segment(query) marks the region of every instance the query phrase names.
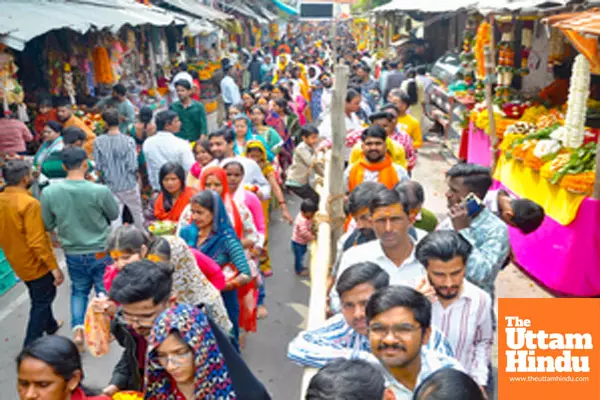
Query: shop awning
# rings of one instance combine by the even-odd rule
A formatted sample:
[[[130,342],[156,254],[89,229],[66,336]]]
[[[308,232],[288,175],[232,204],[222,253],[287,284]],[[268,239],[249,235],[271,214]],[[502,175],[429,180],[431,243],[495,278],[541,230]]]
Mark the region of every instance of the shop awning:
[[[418,1],[410,0],[393,0],[392,2],[373,9],[373,12],[378,13],[391,12],[396,11],[400,12],[405,11],[438,12],[442,12],[455,11],[461,8],[465,8],[476,4],[476,0],[461,0],[451,1],[429,0],[422,0]]]
[[[108,28],[116,32],[123,26],[127,24],[134,26],[149,24],[159,26],[164,26],[180,22],[175,15],[158,8],[124,0],[109,0],[101,4],[90,2],[83,2],[59,0],[50,1],[44,0],[3,0],[0,16],[0,40],[6,45],[17,50],[23,50],[27,42],[36,37],[56,29],[66,28],[74,30],[83,34],[93,28],[99,29]]]
[[[244,3],[239,1],[235,3],[227,3],[222,1],[219,3],[226,11],[236,12],[249,18],[256,20],[260,24],[267,25],[270,21],[260,15],[255,11]]]
[[[593,74],[600,74],[600,55],[598,38],[600,35],[600,13],[598,9],[593,9],[585,12],[571,13],[561,14],[549,17],[542,20],[545,23],[560,29],[582,55],[583,54],[590,62]]]
[[[477,10],[484,14],[495,12],[518,11],[529,12],[564,6],[571,0],[519,0],[515,1],[499,0],[480,0],[476,5]]]
[[[232,15],[222,12],[212,7],[207,6],[203,4],[198,0],[162,0],[162,2],[177,8],[191,14],[201,18],[205,18],[211,21],[223,21],[230,20],[234,18]]]

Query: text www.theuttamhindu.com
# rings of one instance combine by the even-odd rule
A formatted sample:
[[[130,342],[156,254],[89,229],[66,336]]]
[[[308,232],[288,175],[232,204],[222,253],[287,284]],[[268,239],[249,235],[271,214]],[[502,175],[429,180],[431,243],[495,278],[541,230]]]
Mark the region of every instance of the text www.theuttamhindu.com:
[[[509,378],[509,382],[569,382],[588,382],[590,377],[584,376],[534,376],[528,375],[530,376],[512,377]]]

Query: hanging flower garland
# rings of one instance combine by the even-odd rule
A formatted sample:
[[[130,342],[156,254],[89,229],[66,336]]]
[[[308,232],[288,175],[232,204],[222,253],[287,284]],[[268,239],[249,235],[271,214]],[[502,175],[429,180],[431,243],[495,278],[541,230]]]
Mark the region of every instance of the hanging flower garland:
[[[477,102],[483,101],[485,95],[484,91],[485,87],[484,81],[486,77],[485,48],[488,47],[491,42],[491,27],[489,23],[484,21],[478,27],[475,40],[475,44],[473,49],[476,63],[475,76],[477,80],[475,86],[475,98]]]
[[[568,107],[564,126],[558,129],[553,133],[552,137],[557,140],[561,141],[565,147],[575,149],[583,145],[585,133],[585,125],[587,106],[587,101],[589,94],[589,90],[591,77],[590,64],[586,57],[580,54],[575,59],[572,75],[569,88]]]
[[[525,76],[529,74],[529,67],[528,63],[531,50],[533,42],[533,28],[534,20],[527,20],[523,22],[523,28],[521,34],[521,66],[518,72],[521,76]]]
[[[114,81],[113,73],[111,63],[108,52],[103,46],[98,46],[94,48],[92,56],[94,65],[94,73],[95,79],[97,84],[104,84],[109,85],[113,83]]]
[[[63,79],[64,85],[64,89],[66,93],[69,97],[71,104],[75,105],[76,103],[75,96],[76,94],[73,79],[73,74],[71,70],[71,67],[69,63],[65,63],[64,68],[64,74]]]
[[[514,34],[512,28],[513,27],[512,23],[506,23],[501,26],[502,34],[501,39],[498,45],[498,60],[496,69],[497,77],[497,85],[495,93],[495,102],[498,104],[504,104],[510,101],[511,91],[511,85],[515,70],[514,65],[515,54],[514,47]]]

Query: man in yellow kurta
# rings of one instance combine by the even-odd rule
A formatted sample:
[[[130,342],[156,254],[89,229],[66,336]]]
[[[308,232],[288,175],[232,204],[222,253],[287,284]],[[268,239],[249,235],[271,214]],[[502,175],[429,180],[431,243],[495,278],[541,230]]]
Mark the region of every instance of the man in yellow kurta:
[[[404,147],[390,137],[393,132],[395,127],[394,116],[387,112],[379,112],[372,114],[369,118],[372,124],[382,127],[385,130],[387,135],[386,140],[386,144],[387,152],[390,156],[394,164],[398,164],[407,169],[407,164]],[[349,164],[353,164],[358,162],[363,153],[362,146],[362,142],[358,142],[353,147],[350,155]]]
[[[86,139],[83,145],[83,149],[85,150],[89,157],[91,157],[93,150],[94,143],[96,136],[92,130],[79,118],[73,114],[73,106],[65,98],[65,101],[61,101],[57,107],[57,116],[59,120],[63,126],[63,128],[67,128],[73,126],[78,128],[82,130],[86,135]]]

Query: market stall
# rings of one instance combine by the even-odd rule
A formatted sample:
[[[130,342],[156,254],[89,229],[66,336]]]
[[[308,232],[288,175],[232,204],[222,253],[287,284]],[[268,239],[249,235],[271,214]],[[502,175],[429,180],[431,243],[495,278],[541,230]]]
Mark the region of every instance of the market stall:
[[[511,70],[498,69],[499,80],[495,98],[494,120],[497,135],[501,140],[497,149],[497,160],[493,174],[495,187],[504,189],[517,197],[530,199],[543,207],[546,213],[543,224],[534,232],[526,236],[516,229],[510,228],[510,239],[517,264],[539,282],[556,293],[575,296],[600,296],[600,186],[596,180],[597,166],[599,97],[597,81],[592,82],[592,74],[600,73],[597,37],[599,33],[598,15],[596,11],[588,13],[569,14],[547,18],[544,22],[561,30],[580,52],[574,59],[570,84],[562,97],[566,99],[566,105],[556,101],[544,101],[541,93],[535,104],[526,102],[510,103],[514,97],[503,91],[508,82],[503,74]],[[476,107],[470,119],[469,141],[478,142],[469,144],[469,161],[476,161],[485,165],[493,165],[495,150],[485,138],[493,138],[493,132],[485,132],[490,117],[485,113],[489,108]],[[555,54],[548,60],[552,64],[563,61],[562,46],[555,45]],[[476,151],[492,155],[488,158],[476,158]],[[555,100],[562,96],[555,96],[548,99]]]

